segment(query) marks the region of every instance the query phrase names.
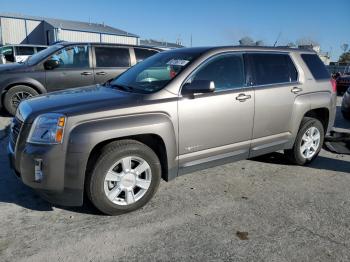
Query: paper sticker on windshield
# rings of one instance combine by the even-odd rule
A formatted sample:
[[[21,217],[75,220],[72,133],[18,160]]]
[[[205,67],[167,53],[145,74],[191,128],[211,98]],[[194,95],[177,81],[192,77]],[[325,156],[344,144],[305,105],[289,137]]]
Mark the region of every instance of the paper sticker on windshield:
[[[167,61],[167,65],[178,66],[184,66],[188,63],[190,62],[187,60],[177,59],[174,59],[170,60],[168,63]]]

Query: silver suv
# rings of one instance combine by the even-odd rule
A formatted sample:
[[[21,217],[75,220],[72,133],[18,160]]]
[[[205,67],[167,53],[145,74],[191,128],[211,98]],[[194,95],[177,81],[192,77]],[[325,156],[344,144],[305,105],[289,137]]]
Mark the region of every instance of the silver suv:
[[[156,191],[161,179],[169,181],[183,174],[225,163],[258,156],[282,149],[291,163],[303,165],[311,162],[320,152],[325,135],[333,125],[335,116],[336,90],[325,67],[316,54],[307,50],[251,47],[209,47],[205,48],[186,48],[163,52],[149,58],[131,68],[107,84],[67,90],[33,98],[21,103],[13,120],[9,148],[9,155],[14,169],[25,184],[35,189],[45,198],[54,203],[64,205],[82,205],[84,192],[98,209],[107,214],[114,215],[138,209],[149,201]]]

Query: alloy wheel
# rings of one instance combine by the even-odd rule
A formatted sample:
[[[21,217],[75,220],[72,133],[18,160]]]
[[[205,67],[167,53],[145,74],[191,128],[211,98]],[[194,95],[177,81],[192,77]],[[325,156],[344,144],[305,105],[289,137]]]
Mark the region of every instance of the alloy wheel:
[[[22,92],[18,92],[13,95],[11,101],[13,106],[17,108],[21,101],[25,100],[32,97],[32,94],[28,93],[30,92],[20,91]]]
[[[145,160],[139,157],[133,156],[127,156],[117,161],[108,171],[105,177],[104,182],[104,191],[106,196],[109,200],[115,204],[120,205],[130,205],[136,202],[142,198],[146,193],[151,183],[152,178],[152,174],[150,166]]]
[[[307,159],[310,159],[315,155],[319,148],[321,139],[320,132],[316,127],[310,127],[310,128],[306,130],[306,131],[302,137],[302,139],[300,147],[300,152],[303,157]]]

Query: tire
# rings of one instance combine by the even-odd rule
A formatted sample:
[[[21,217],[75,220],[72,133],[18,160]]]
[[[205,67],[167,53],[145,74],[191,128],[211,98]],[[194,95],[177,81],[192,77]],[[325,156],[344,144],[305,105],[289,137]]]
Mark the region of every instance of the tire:
[[[324,139],[324,128],[321,122],[315,118],[305,117],[302,121],[295,141],[292,149],[286,150],[284,152],[289,161],[294,164],[299,165],[304,165],[312,162],[316,158],[320,151],[322,147]],[[316,128],[319,133],[319,141],[317,144],[315,141],[305,142],[303,138],[305,134],[306,138],[307,136],[306,132],[310,132],[311,128]],[[311,144],[314,149],[309,149],[309,151],[306,150],[302,153],[302,146],[305,145],[303,148],[309,148],[308,145]],[[317,137],[315,130],[315,137]],[[308,152],[310,153],[308,157]]]
[[[104,147],[101,154],[91,172],[87,174],[85,186],[86,192],[89,199],[98,210],[108,215],[117,215],[133,211],[140,208],[149,202],[158,189],[161,177],[161,165],[159,159],[152,149],[137,141],[131,140],[122,140],[111,143]],[[148,169],[137,176],[137,170],[142,170],[148,165]],[[130,157],[130,169],[125,168],[128,164],[124,164],[124,159],[126,163]],[[137,181],[143,181],[142,188],[137,186]],[[113,177],[114,181],[109,181],[110,177]],[[129,188],[136,187],[133,189]],[[111,173],[113,176],[109,175]]]
[[[12,87],[5,93],[4,102],[4,106],[8,113],[14,116],[16,113],[17,108],[20,102],[31,97],[38,95],[38,92],[32,88],[28,86],[22,85],[19,85]]]

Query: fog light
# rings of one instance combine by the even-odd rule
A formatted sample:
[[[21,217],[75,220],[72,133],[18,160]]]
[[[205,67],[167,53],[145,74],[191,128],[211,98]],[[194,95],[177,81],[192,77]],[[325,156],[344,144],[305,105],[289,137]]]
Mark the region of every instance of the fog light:
[[[35,165],[35,182],[39,182],[39,183],[41,182],[43,178],[42,165],[42,159],[34,159]]]

